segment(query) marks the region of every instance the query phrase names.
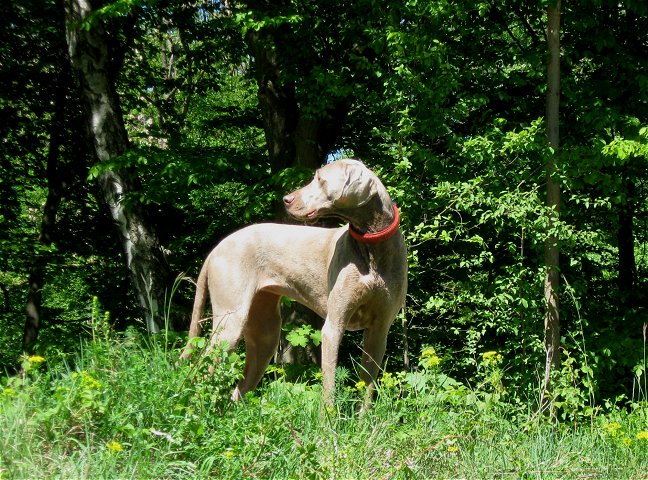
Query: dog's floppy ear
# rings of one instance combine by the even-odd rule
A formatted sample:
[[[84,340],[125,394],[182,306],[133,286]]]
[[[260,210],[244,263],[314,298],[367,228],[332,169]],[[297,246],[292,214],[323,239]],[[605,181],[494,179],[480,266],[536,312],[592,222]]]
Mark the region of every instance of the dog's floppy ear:
[[[341,204],[355,207],[365,205],[377,192],[376,182],[373,175],[365,166],[351,164],[345,166],[345,179],[339,201]]]

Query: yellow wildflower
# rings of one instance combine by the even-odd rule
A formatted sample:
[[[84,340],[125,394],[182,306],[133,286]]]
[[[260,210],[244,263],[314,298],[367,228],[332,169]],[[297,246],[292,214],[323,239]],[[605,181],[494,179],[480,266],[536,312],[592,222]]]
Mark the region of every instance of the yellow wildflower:
[[[648,431],[641,431],[636,434],[636,439],[639,440],[648,441]]]
[[[451,445],[447,447],[447,452],[450,453],[455,454],[459,452],[459,447],[454,445]]]
[[[394,388],[399,386],[399,380],[392,373],[388,372],[384,372],[382,376],[381,377],[380,382],[382,386],[388,389]]]
[[[13,388],[9,387],[5,387],[2,391],[3,395],[10,398],[14,397],[16,392]]]
[[[439,366],[441,362],[441,360],[436,353],[435,348],[428,347],[423,350],[421,354],[421,360],[420,364],[425,368],[433,368]]]
[[[362,379],[355,384],[356,391],[363,391],[365,388],[366,390],[366,384]]]
[[[482,359],[483,363],[487,366],[496,366],[503,362],[503,356],[499,352],[495,351],[489,351],[482,354]]]
[[[434,348],[428,347],[423,350],[421,354],[421,357],[424,358],[435,356],[436,356],[436,352]]]
[[[611,422],[603,425],[602,428],[608,435],[612,437],[616,437],[620,435],[622,432],[622,427],[619,423],[615,422]]]
[[[89,374],[85,369],[81,373],[81,378],[82,376],[81,382],[85,388],[89,389],[93,389],[97,390],[101,388],[102,386],[101,382],[100,382]],[[75,378],[73,374],[73,378]]]
[[[30,363],[38,365],[44,362],[45,362],[45,358],[39,355],[32,355],[27,358],[27,359]]]
[[[114,440],[112,441],[107,443],[106,446],[107,449],[114,453],[116,453],[120,452],[124,450],[124,448],[122,444]]]
[[[235,452],[233,450],[229,449],[228,449],[223,452],[223,456],[224,456],[227,458],[232,458],[235,456]]]

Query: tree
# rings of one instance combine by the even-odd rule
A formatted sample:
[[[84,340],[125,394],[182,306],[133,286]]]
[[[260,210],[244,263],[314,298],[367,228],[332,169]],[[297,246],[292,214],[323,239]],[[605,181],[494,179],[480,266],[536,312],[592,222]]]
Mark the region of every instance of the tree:
[[[349,112],[364,100],[368,91],[379,89],[382,83],[378,79],[380,66],[376,49],[382,47],[372,33],[379,30],[374,24],[385,25],[390,20],[383,6],[365,2],[350,4],[343,2],[320,3],[305,1],[245,1],[247,9],[239,14],[249,49],[253,59],[252,70],[258,86],[258,96],[271,166],[275,172],[289,166],[320,167],[330,152],[341,145],[341,136],[349,124]]]
[[[64,135],[64,117],[66,102],[66,92],[69,79],[69,69],[62,65],[57,83],[57,92],[55,101],[55,111],[51,121],[48,150],[46,162],[47,190],[47,196],[43,210],[40,231],[39,240],[45,248],[52,246],[54,239],[56,219],[64,190],[64,182],[60,170],[59,154]],[[24,329],[22,345],[23,350],[30,352],[36,342],[41,322],[42,291],[47,260],[47,253],[45,249],[35,253],[30,270],[28,283],[29,287],[26,305],[26,312],[27,316]]]
[[[224,78],[242,67],[244,52],[244,42],[225,2],[204,2],[188,3],[169,0],[156,1],[155,7],[141,8],[131,2],[126,4],[130,16],[137,19],[132,26],[130,42],[118,80],[121,102],[127,114],[147,112],[154,121],[154,133],[162,137],[158,143],[167,148],[169,142],[181,142],[189,109],[197,99],[219,88]],[[107,5],[110,18],[118,18],[122,13],[117,4]]]
[[[560,209],[560,185],[555,177],[556,171],[556,164],[559,153],[559,114],[560,92],[560,13],[561,1],[557,0],[555,4],[550,4],[547,9],[547,43],[549,58],[547,69],[546,123],[548,141],[551,152],[548,157],[546,170],[547,188],[546,204],[549,210],[548,235],[545,244],[544,256],[546,269],[544,287],[545,309],[545,370],[541,393],[541,406],[546,404],[546,394],[550,391],[551,372],[560,365],[560,348],[559,265],[560,253],[557,235],[555,231]]]
[[[65,5],[68,47],[71,62],[79,77],[82,98],[87,108],[89,132],[92,137],[97,160],[109,166],[97,176],[105,203],[108,207],[118,232],[123,248],[130,277],[149,332],[156,332],[164,327],[163,309],[170,275],[169,268],[153,226],[149,220],[145,207],[136,196],[139,184],[136,174],[130,165],[123,165],[118,168],[111,168],[110,163],[124,158],[129,148],[129,140],[123,121],[119,98],[115,89],[115,74],[120,65],[120,53],[112,48],[101,18],[90,18],[94,11],[88,3],[80,0],[66,0]]]
[[[42,292],[47,268],[53,256],[52,245],[56,237],[56,220],[64,191],[73,183],[71,172],[74,161],[62,161],[61,149],[68,138],[67,133],[69,125],[74,122],[74,115],[69,115],[70,69],[63,36],[64,26],[62,9],[53,2],[10,2],[2,7],[3,31],[8,33],[2,40],[3,47],[0,51],[0,63],[2,67],[1,105],[3,121],[0,125],[0,136],[3,140],[0,155],[3,160],[0,194],[2,228],[3,234],[0,240],[0,275],[13,284],[22,275],[28,276],[26,286],[26,316],[22,333],[23,341],[14,343],[28,352],[34,347],[42,321]],[[21,205],[29,205],[31,224],[38,228],[20,228]],[[8,307],[16,289],[3,288]],[[21,294],[17,304],[24,305],[25,296]],[[38,232],[38,241],[32,241],[32,232]],[[26,239],[29,246],[25,249],[22,244]],[[12,309],[8,308],[4,311],[10,315]]]

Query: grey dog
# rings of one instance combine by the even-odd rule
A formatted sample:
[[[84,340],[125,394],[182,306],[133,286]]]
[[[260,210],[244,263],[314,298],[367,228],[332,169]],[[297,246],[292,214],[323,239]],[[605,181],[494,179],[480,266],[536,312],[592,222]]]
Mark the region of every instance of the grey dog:
[[[190,340],[181,357],[189,358],[192,348],[191,338],[201,335],[202,314],[208,290],[211,300],[213,325],[210,348],[225,341],[233,350],[242,336],[245,340],[246,352],[244,374],[234,390],[232,399],[237,400],[257,386],[277,348],[281,327],[278,305],[281,296],[286,296],[306,306],[325,319],[322,330],[322,365],[324,400],[326,404],[332,404],[339,347],[344,331],[364,330],[361,378],[366,384],[365,406],[372,399],[374,386],[385,351],[388,331],[400,309],[404,306],[407,284],[406,248],[399,226],[399,212],[381,181],[360,160],[343,159],[328,164],[316,171],[314,179],[306,186],[284,197],[284,203],[289,214],[298,220],[308,222],[325,217],[337,217],[349,224],[339,228],[263,223],[245,227],[222,240],[208,256],[199,274],[189,335]]]

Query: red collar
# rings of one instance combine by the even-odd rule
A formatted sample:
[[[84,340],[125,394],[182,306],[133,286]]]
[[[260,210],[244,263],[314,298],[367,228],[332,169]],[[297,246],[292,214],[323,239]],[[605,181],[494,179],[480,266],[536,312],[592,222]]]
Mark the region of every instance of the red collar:
[[[358,242],[372,245],[380,243],[392,237],[398,230],[400,219],[399,211],[395,203],[391,207],[393,207],[394,218],[391,224],[386,228],[378,232],[372,233],[361,233],[351,225],[349,225],[349,234]]]

